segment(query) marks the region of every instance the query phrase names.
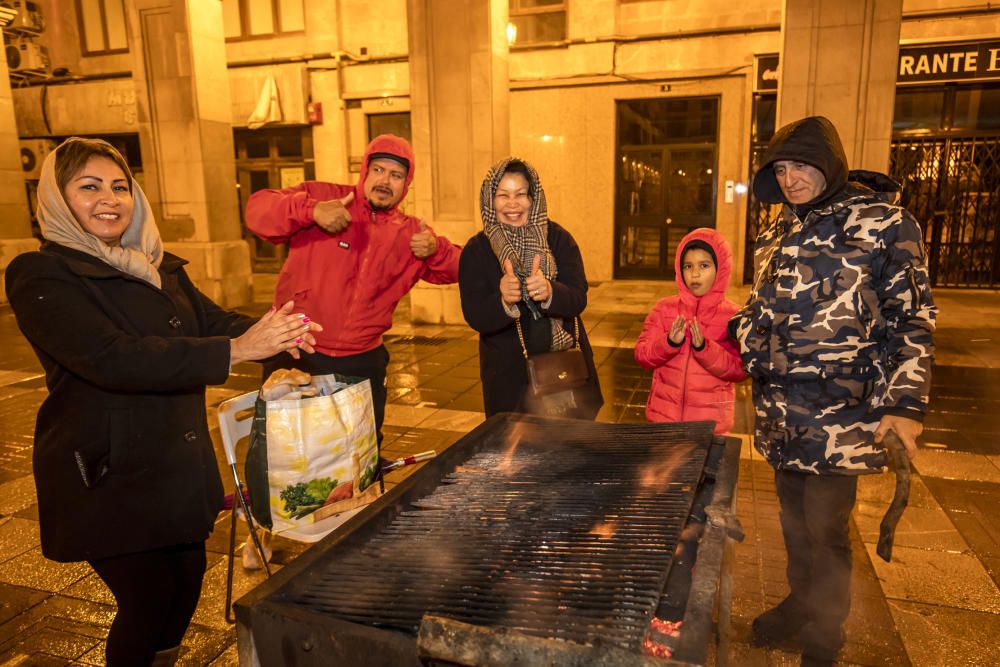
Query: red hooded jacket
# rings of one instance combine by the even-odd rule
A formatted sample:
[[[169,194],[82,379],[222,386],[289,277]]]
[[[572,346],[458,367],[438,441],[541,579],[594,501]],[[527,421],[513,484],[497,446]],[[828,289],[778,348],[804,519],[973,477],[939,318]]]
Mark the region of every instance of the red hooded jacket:
[[[420,219],[404,214],[396,206],[384,211],[374,211],[364,194],[364,181],[372,153],[388,153],[406,158],[410,164],[403,190],[404,199],[414,175],[415,167],[413,152],[408,142],[393,135],[381,135],[373,140],[366,150],[358,183],[352,186],[313,181],[281,190],[267,189],[256,192],[249,198],[246,209],[246,225],[258,236],[273,243],[289,242],[289,253],[279,276],[274,299],[275,306],[294,299],[296,308],[324,326],[324,331],[315,334],[317,351],[328,356],[345,356],[369,351],[382,343],[382,336],[392,325],[392,315],[400,299],[421,279],[437,284],[457,283],[460,248],[439,235],[435,254],[423,261],[412,254],[410,238],[419,231]],[[353,190],[355,195],[348,209],[353,220],[346,229],[331,235],[314,223],[312,212],[318,202],[343,197]]]
[[[733,426],[735,392],[734,383],[746,378],[737,347],[727,336],[727,322],[738,311],[738,306],[724,297],[732,269],[732,255],[727,243],[719,233],[710,228],[698,228],[682,238],[674,260],[679,295],[661,299],[647,317],[634,351],[635,360],[641,365],[655,371],[646,410],[647,419],[653,422],[716,421],[715,433],[727,433]],[[715,282],[708,293],[701,297],[694,296],[684,281],[681,267],[682,250],[695,239],[708,243],[714,250],[717,261]],[[675,347],[668,343],[668,331],[679,313],[687,319],[696,318],[705,338],[705,345],[700,351],[692,348],[689,330],[681,346]]]

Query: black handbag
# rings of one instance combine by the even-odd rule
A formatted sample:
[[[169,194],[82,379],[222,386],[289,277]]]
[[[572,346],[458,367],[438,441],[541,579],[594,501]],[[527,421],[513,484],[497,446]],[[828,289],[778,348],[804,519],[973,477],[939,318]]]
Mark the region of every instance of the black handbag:
[[[590,376],[583,353],[579,345],[579,318],[574,317],[574,343],[571,349],[528,355],[519,318],[515,320],[518,336],[526,362],[531,393],[535,397],[542,397],[579,388],[586,385]]]

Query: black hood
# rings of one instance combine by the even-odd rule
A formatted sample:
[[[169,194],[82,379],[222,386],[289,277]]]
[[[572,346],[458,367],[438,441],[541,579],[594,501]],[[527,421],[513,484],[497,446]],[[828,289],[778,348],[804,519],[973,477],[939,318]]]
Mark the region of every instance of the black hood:
[[[768,204],[788,203],[779,186],[773,171],[773,162],[787,160],[802,162],[818,168],[824,175],[827,183],[826,188],[818,198],[805,206],[813,207],[828,200],[847,184],[849,170],[845,152],[835,127],[827,118],[814,115],[786,125],[778,130],[769,143],[761,161],[762,165],[753,178],[753,194],[758,200]]]

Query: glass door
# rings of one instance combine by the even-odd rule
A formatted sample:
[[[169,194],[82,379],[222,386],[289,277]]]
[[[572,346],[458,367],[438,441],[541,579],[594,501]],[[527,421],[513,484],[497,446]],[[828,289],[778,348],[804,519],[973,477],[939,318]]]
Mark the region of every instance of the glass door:
[[[262,189],[279,189],[297,185],[313,177],[314,167],[312,157],[311,132],[309,128],[292,127],[254,130],[234,130],[234,138],[241,221],[243,236],[250,246],[253,272],[279,272],[287,253],[287,245],[270,243],[261,239],[247,229],[245,222],[245,210],[248,199],[255,192]]]
[[[663,178],[664,151],[660,149],[623,149],[619,158],[617,179],[615,212],[616,222],[616,277],[637,277],[650,276],[659,277],[667,263],[666,223]]]
[[[674,279],[673,258],[681,238],[695,227],[715,227],[717,112],[719,99],[712,97],[619,101],[618,106],[618,146],[616,166],[615,225],[615,278]]]

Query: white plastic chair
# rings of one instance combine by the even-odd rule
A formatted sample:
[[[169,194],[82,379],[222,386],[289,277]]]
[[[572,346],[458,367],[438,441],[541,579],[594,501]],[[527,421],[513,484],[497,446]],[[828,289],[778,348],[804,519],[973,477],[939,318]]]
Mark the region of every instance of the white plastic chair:
[[[232,606],[232,588],[234,571],[237,501],[242,509],[258,557],[268,578],[271,573],[250,511],[243,493],[243,485],[237,468],[236,445],[240,440],[249,436],[253,422],[253,409],[259,392],[254,391],[223,401],[218,407],[218,420],[225,454],[235,482],[235,489],[230,532],[225,611],[226,620],[232,624],[236,620],[231,616]],[[318,541],[359,512],[362,507],[323,519],[295,530],[285,530],[275,534],[297,541],[309,543]]]

